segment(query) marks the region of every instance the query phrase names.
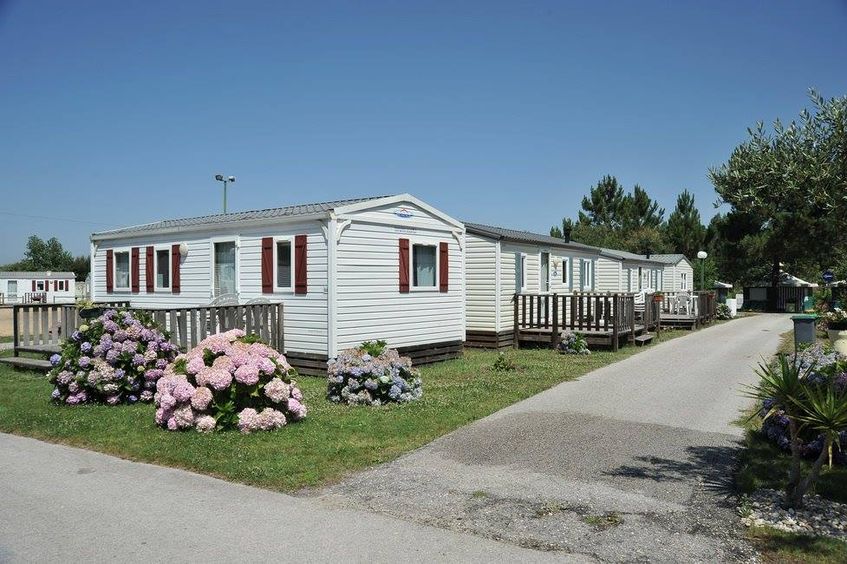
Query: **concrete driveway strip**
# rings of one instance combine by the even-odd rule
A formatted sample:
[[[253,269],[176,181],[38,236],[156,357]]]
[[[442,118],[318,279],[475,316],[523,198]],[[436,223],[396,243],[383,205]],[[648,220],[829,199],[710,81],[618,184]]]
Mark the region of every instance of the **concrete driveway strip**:
[[[640,354],[555,387],[450,434],[394,462],[364,472],[322,492],[325,500],[343,507],[365,508],[405,519],[468,532],[536,549],[588,556],[610,562],[698,562],[747,561],[754,552],[742,539],[735,511],[732,480],[741,430],[732,424],[749,403],[739,392],[742,385],[755,382],[753,368],[760,356],[772,354],[791,325],[787,316],[759,315],[718,325],[655,346]],[[389,484],[376,493],[365,485],[373,483]]]
[[[584,563],[590,559],[529,550],[483,538],[355,510],[322,508],[316,501],[271,492],[173,469],[131,462],[83,450],[44,443],[0,433],[0,562],[265,562],[394,562],[398,561],[489,562],[502,559],[529,562],[567,561]]]

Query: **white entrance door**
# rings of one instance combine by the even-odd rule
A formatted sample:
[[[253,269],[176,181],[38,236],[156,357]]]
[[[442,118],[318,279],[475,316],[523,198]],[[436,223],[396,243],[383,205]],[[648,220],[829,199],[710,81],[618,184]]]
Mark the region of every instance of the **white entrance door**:
[[[10,280],[7,285],[8,303],[17,303],[17,287],[18,283],[17,280]]]
[[[540,283],[541,293],[548,293],[550,289],[550,254],[546,252],[542,252],[541,255]]]

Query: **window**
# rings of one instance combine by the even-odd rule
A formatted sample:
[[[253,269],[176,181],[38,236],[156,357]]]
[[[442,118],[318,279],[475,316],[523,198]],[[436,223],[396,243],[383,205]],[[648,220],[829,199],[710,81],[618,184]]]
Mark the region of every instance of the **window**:
[[[569,258],[566,257],[562,259],[562,281],[563,285],[569,286],[571,277],[571,263]]]
[[[171,285],[170,280],[170,266],[171,258],[170,249],[157,249],[155,255],[155,285],[156,289],[169,289]]]
[[[293,286],[292,264],[293,248],[291,240],[277,240],[275,244],[275,251],[276,255],[275,262],[275,285],[277,290],[292,290]]]
[[[233,240],[223,242],[215,242],[213,248],[213,274],[214,294],[217,296],[236,293],[236,244]]]
[[[412,286],[416,288],[435,288],[436,284],[437,254],[435,245],[414,244],[412,247]]]
[[[130,253],[127,251],[115,252],[114,253],[114,290],[130,290]]]
[[[583,290],[592,290],[594,287],[594,274],[593,261],[586,259],[581,259],[580,266],[580,277]]]
[[[687,278],[687,273],[681,273],[680,276],[680,289],[682,290],[686,290],[688,289]]]
[[[516,292],[522,292],[526,291],[527,285],[527,258],[525,254],[519,253],[516,256]]]
[[[46,291],[45,290],[44,281],[37,281],[36,284],[36,290],[40,292]]]

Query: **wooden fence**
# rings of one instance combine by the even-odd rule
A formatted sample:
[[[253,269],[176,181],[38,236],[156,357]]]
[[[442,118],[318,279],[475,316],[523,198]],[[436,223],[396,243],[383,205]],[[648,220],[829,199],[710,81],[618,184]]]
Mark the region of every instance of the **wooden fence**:
[[[209,335],[232,329],[241,329],[250,334],[256,334],[265,342],[279,351],[284,351],[283,303],[206,307],[155,309],[127,308],[129,302],[111,302],[98,306],[128,309],[130,311],[144,311],[150,314],[158,324],[170,333],[170,341],[184,351],[194,346]],[[14,346],[16,356],[19,350],[33,352],[54,350],[59,346],[61,340],[82,324],[76,305],[44,304],[40,305],[14,305],[13,312]]]
[[[22,304],[45,304],[47,301],[47,292],[24,292],[22,299]]]
[[[518,348],[521,340],[531,340],[541,342],[549,341],[553,347],[558,347],[563,329],[578,332],[598,342],[608,343],[617,351],[621,337],[626,336],[634,337],[636,330],[635,298],[633,294],[607,293],[573,293],[571,294],[515,294],[514,299],[514,346]]]

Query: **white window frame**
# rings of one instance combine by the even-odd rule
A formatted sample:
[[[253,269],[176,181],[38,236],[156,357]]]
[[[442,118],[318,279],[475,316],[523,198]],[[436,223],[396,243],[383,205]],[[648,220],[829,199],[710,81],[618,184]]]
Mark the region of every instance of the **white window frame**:
[[[130,248],[124,248],[120,249],[113,249],[113,292],[128,292],[131,290],[132,280],[132,261]],[[118,273],[117,269],[118,263],[118,254],[126,254],[127,256],[128,273],[127,282],[127,286],[123,287],[118,285]]]
[[[544,292],[542,285],[541,272],[542,274],[542,256],[547,253],[548,260],[547,283],[547,293],[550,293],[552,290],[551,275],[552,259],[552,254],[548,250],[543,250],[538,253],[539,281],[539,286],[538,290],[539,294],[543,294]]]
[[[592,291],[594,287],[594,269],[593,267],[594,261],[590,259],[585,259],[581,259],[580,286],[582,287],[582,291]]]
[[[572,278],[571,265],[571,257],[561,257],[562,263],[562,283],[564,287],[569,288],[571,283]]]
[[[280,236],[273,238],[273,286],[274,292],[293,293],[295,289],[295,280],[296,272],[295,261],[294,236]],[[278,279],[278,242],[285,242],[289,243],[290,261],[291,272],[290,281],[290,286],[286,287],[277,285]]]
[[[527,268],[527,253],[519,253],[519,263],[517,266],[520,272],[520,285],[519,292],[524,294],[527,290],[527,283],[528,279]]]
[[[154,291],[170,291],[172,287],[173,271],[172,264],[173,266],[172,250],[172,246],[154,246],[153,261]],[[161,251],[167,251],[168,255],[167,264],[168,262],[168,286],[160,286],[158,283],[159,265],[158,258],[158,253]]]
[[[409,283],[410,291],[417,292],[439,292],[440,272],[439,243],[425,240],[413,240],[409,241]],[[415,246],[424,246],[434,248],[435,254],[435,277],[433,286],[419,286],[415,285],[414,268],[414,250]]]
[[[680,275],[680,290],[688,290],[687,277],[687,273],[685,272],[681,272]]]
[[[215,251],[215,244],[220,243],[235,242],[235,294],[240,296],[241,292],[240,267],[240,251],[241,245],[239,236],[222,236],[209,239],[210,293],[211,297],[215,297]]]
[[[36,283],[36,291],[39,292],[45,292],[45,282],[42,280],[37,280]]]

